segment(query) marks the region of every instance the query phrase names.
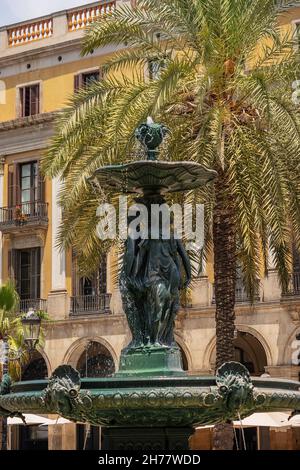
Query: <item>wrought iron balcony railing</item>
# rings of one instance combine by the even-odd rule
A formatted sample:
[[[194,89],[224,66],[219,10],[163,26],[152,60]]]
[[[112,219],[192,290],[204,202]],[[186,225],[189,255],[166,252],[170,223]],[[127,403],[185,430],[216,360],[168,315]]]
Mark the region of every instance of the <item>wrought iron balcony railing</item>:
[[[73,316],[85,315],[106,314],[110,314],[110,308],[111,294],[103,294],[99,295],[87,295],[77,296],[71,297],[71,302],[70,315]]]
[[[48,204],[43,202],[35,201],[33,202],[24,203],[11,207],[6,207],[0,208],[0,231],[8,231],[12,228],[25,226],[28,225],[48,225]]]
[[[30,310],[41,311],[39,310],[47,311],[47,300],[38,298],[36,299],[20,299],[18,309],[19,313],[26,313]]]
[[[287,290],[282,293],[283,297],[292,296],[300,296],[300,272],[295,272],[291,274],[289,285]]]
[[[235,299],[236,303],[250,303],[251,299],[247,292],[242,280],[239,278],[236,282],[235,295]],[[253,301],[260,301],[259,288],[259,281],[257,283],[256,290]],[[212,303],[215,304],[215,288],[213,285],[213,294]]]

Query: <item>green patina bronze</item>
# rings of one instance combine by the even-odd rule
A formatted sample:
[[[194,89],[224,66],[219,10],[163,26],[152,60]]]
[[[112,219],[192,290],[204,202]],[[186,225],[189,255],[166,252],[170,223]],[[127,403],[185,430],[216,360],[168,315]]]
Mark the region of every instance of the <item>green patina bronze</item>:
[[[9,393],[0,396],[0,406],[9,415],[24,413],[57,413],[73,421],[85,422],[110,427],[178,427],[208,425],[247,416],[256,411],[300,410],[300,396],[299,383],[294,381],[256,378],[251,380],[248,370],[239,363],[227,363],[218,370],[216,377],[181,376],[173,377],[154,377],[148,378],[139,376],[123,377],[114,377],[102,379],[80,379],[79,373],[70,366],[60,366],[53,374],[49,381],[21,382],[13,385]]]
[[[216,377],[189,376],[182,369],[181,354],[174,340],[174,323],[179,307],[179,290],[189,284],[191,276],[190,261],[183,245],[171,231],[168,239],[163,238],[159,229],[157,238],[146,237],[135,240],[129,236],[125,244],[123,268],[120,277],[120,288],[124,309],[132,335],[131,343],[121,352],[119,372],[112,377],[100,379],[81,379],[79,373],[69,365],[59,366],[48,381],[22,382],[12,385],[6,376],[0,388],[0,414],[11,415],[22,413],[57,413],[73,421],[85,422],[123,430],[120,435],[127,435],[128,428],[161,428],[156,436],[166,434],[162,429],[181,428],[184,436],[192,426],[214,424],[247,416],[255,411],[300,410],[300,383],[286,380],[260,379],[251,379],[248,371],[243,365],[233,362],[227,363],[217,370]],[[97,186],[124,193],[137,195],[136,202],[149,208],[152,204],[165,204],[164,195],[170,192],[192,190],[216,178],[216,173],[194,162],[158,162],[158,148],[168,131],[164,126],[149,121],[137,128],[136,137],[145,149],[146,159],[124,165],[110,166],[98,169],[90,180]],[[112,440],[119,440],[116,434]]]
[[[145,375],[174,375],[183,374],[180,352],[175,342],[173,333],[174,323],[179,307],[180,290],[188,286],[191,279],[191,268],[189,258],[181,241],[176,238],[171,223],[170,238],[164,239],[161,226],[158,222],[156,239],[151,237],[152,221],[150,216],[153,205],[163,206],[166,202],[163,196],[169,192],[181,192],[202,186],[216,177],[216,172],[193,162],[162,162],[157,160],[159,153],[158,148],[168,131],[165,126],[153,123],[149,118],[147,123],[143,123],[136,131],[136,137],[144,148],[147,160],[121,165],[99,168],[91,179],[96,185],[112,190],[117,189],[124,193],[140,194],[135,200],[138,207],[142,205],[148,212],[148,232],[136,240],[129,235],[125,245],[123,267],[120,277],[120,288],[124,310],[132,336],[132,342],[122,351],[118,375],[138,374]],[[132,220],[128,219],[128,227]]]
[[[162,143],[164,139],[168,132],[168,128],[161,124],[154,123],[151,118],[148,118],[147,122],[142,124],[136,129],[135,134],[137,140],[141,143],[145,150],[147,155],[148,160],[157,160],[158,152],[158,148]]]

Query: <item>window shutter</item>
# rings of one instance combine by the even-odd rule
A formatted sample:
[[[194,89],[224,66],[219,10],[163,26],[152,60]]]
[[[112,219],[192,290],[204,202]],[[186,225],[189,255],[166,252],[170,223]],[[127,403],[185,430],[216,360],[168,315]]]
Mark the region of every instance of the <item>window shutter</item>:
[[[8,251],[8,271],[9,277],[15,284],[18,291],[18,268],[19,264],[18,261],[19,257],[18,255],[18,251],[14,249],[12,249]]]
[[[106,294],[107,292],[107,256],[103,256],[103,257],[100,263],[100,266],[98,274],[99,284],[99,294]]]
[[[19,165],[17,164],[12,164],[8,166],[8,205],[9,207],[13,207],[20,203],[20,180]]]
[[[79,292],[79,288],[78,284],[79,284],[78,278],[78,274],[76,254],[73,248],[72,251],[72,296],[75,297],[77,296]]]
[[[40,164],[38,161],[37,167],[38,177],[37,200],[40,202],[45,202],[45,179],[41,172]]]
[[[24,117],[25,115],[25,88],[21,88],[19,89],[20,105],[20,111],[19,113],[20,117]]]
[[[39,112],[40,91],[40,87],[38,83],[37,85],[30,86],[30,115],[34,115],[39,114],[40,110]]]
[[[13,197],[14,195],[13,201],[13,205],[15,206],[21,203],[21,199],[20,182],[20,165],[15,163],[14,166],[13,186]]]
[[[32,299],[36,299],[40,298],[40,288],[41,266],[41,249],[39,246],[38,248],[34,248],[30,250],[30,272],[30,296]]]
[[[8,207],[12,207],[14,203],[13,186],[14,188],[14,164],[13,166],[12,164],[8,166]]]
[[[79,90],[81,86],[81,74],[78,74],[74,76],[74,90],[75,92]]]
[[[10,279],[12,279],[13,278],[12,273],[13,275],[12,270],[12,250],[9,250],[8,253],[8,274]]]

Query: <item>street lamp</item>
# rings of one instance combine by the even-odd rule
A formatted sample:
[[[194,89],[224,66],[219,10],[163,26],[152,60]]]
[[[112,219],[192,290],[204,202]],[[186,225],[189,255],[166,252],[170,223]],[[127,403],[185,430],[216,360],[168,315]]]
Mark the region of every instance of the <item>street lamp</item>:
[[[36,315],[35,311],[31,309],[21,320],[22,325],[24,334],[24,342],[27,350],[31,352],[35,349],[38,343],[39,339],[41,323],[41,319]],[[9,362],[19,360],[21,357],[23,352],[21,348],[16,350],[9,348],[8,339],[7,335],[3,339],[3,375],[8,374],[9,372]],[[2,422],[2,450],[7,450],[7,419],[3,417]]]
[[[21,320],[23,328],[24,336],[24,341],[27,349],[30,353],[35,349],[38,343],[40,335],[41,322],[41,318],[37,316],[34,310],[29,310],[27,314]]]
[[[31,309],[25,315],[21,320],[22,326],[23,327],[24,341],[26,348],[26,350],[30,353],[34,351],[38,343],[40,335],[41,322],[41,318],[36,315],[35,311]],[[3,339],[3,374],[8,373],[8,365],[10,361],[16,361],[20,359],[23,353],[23,347],[16,350],[9,347],[8,341],[8,337],[6,335]]]

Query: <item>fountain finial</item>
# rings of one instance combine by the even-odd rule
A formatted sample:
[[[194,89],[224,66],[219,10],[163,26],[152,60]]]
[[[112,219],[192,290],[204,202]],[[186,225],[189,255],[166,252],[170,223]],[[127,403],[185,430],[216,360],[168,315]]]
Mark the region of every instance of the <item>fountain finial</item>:
[[[147,160],[156,160],[159,152],[157,148],[160,146],[164,138],[169,131],[169,129],[165,126],[163,124],[155,123],[151,117],[148,117],[146,123],[142,123],[135,131],[135,135],[137,139],[143,146],[147,153]]]

